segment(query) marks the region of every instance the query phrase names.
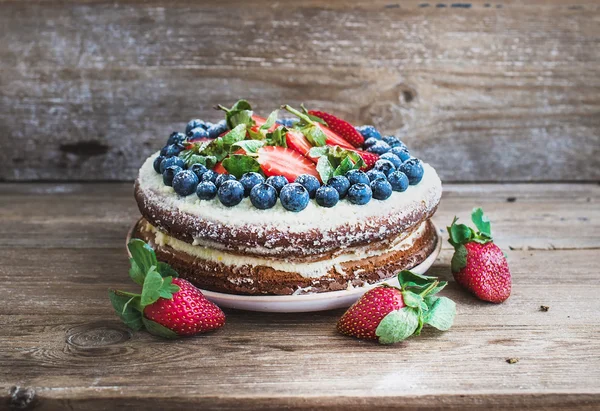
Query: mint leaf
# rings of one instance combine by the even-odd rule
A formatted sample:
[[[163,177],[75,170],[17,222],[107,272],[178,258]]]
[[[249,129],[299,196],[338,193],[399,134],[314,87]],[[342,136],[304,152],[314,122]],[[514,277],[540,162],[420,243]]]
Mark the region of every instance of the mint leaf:
[[[327,156],[329,152],[329,147],[325,146],[326,147],[314,147],[309,150],[309,156],[312,157],[319,158],[317,157]]]
[[[296,129],[301,132],[313,146],[325,146],[326,142],[326,135],[318,125],[313,125],[309,124],[307,125]]]
[[[405,307],[400,310],[391,312],[385,316],[378,326],[375,333],[379,338],[379,342],[383,344],[392,344],[403,340],[411,336],[417,329],[419,322],[419,317],[416,310],[410,307]]]
[[[211,155],[212,156],[206,156],[195,153],[193,149],[189,149],[191,150],[186,150],[180,153],[178,157],[182,158],[188,168],[197,163],[201,164],[205,166],[210,169],[214,168],[214,167],[218,161],[216,157]]]
[[[248,154],[253,154],[257,153],[258,150],[265,145],[265,141],[253,140],[243,140],[233,144],[231,148],[233,152],[237,148],[241,148]]]
[[[142,320],[143,324],[146,328],[148,332],[156,336],[172,339],[180,337],[175,332],[153,321],[143,317]]]
[[[132,280],[139,285],[142,285],[144,281],[145,277],[145,272],[143,272],[133,258],[130,258],[130,264],[131,266],[129,270],[129,275]]]
[[[164,280],[162,276],[156,271],[154,265],[147,273],[146,278],[144,282],[141,295],[141,299],[140,303],[142,307],[149,305],[157,301],[160,297],[161,288],[163,287]]]
[[[260,172],[260,165],[257,160],[253,157],[248,156],[244,155],[233,155],[223,160],[222,164],[225,169],[231,174],[239,179],[244,173],[249,172]]]
[[[228,149],[234,144],[245,139],[246,137],[246,128],[247,128],[245,124],[241,124],[235,127],[222,137],[219,138],[223,140],[223,145]]]
[[[164,262],[158,262],[157,268],[156,268],[159,273],[163,278],[166,277],[172,277],[176,278],[179,276],[177,272],[168,264]]]
[[[255,123],[252,117],[253,113],[251,105],[245,100],[238,100],[229,110],[220,104],[216,107],[226,112],[226,120],[230,130],[241,124],[244,124],[252,127]]]
[[[481,234],[483,234],[490,238],[492,237],[491,230],[491,225],[490,221],[488,217],[484,215],[482,208],[474,208],[471,217],[473,222]]]
[[[278,110],[274,110],[276,111],[271,112],[266,121],[263,125],[259,127],[259,130],[264,131],[265,131],[271,128],[275,123],[278,117]]]
[[[134,330],[139,330],[143,328],[142,317],[142,313],[135,309],[136,303],[131,301],[140,298],[138,297],[132,296],[119,291],[110,289],[109,292],[109,298],[116,313],[123,322],[130,328]]]
[[[331,164],[327,156],[319,157],[316,167],[316,169],[319,174],[321,178],[321,181],[325,183],[329,181],[333,177],[335,170]],[[312,153],[312,148],[311,151]]]
[[[133,239],[129,241],[127,246],[132,258],[135,262],[142,273],[147,273],[151,267],[157,265],[157,261],[155,253],[153,249],[147,244],[143,241],[139,239]]]
[[[442,331],[448,330],[453,324],[456,313],[456,304],[448,298],[444,297],[438,297],[433,303],[425,314],[423,320],[426,323]]]
[[[464,245],[460,244],[456,249],[451,261],[451,271],[455,273],[458,272],[467,265],[467,250]]]

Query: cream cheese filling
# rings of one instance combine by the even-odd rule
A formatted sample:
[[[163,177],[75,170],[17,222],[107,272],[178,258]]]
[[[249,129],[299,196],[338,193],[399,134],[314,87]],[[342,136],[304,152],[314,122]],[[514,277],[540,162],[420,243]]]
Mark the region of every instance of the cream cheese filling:
[[[190,244],[163,233],[149,223],[141,227],[143,231],[154,234],[154,243],[159,246],[167,246],[175,250],[197,258],[234,267],[247,266],[267,266],[279,271],[299,274],[305,278],[318,278],[326,275],[333,266],[337,271],[344,270],[342,263],[362,260],[366,258],[383,255],[392,252],[409,249],[417,239],[421,237],[427,228],[427,221],[420,224],[409,236],[400,236],[395,240],[391,242],[389,247],[384,249],[374,249],[370,246],[356,247],[350,252],[340,254],[328,259],[319,261],[298,263],[283,259],[276,259],[234,254],[211,248]]]

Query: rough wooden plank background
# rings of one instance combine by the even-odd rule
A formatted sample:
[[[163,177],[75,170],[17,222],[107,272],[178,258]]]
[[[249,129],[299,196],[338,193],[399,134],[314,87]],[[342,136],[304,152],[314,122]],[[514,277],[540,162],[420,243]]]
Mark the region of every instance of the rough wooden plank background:
[[[139,215],[132,197],[130,184],[12,184],[0,184],[0,296],[0,408],[25,404],[30,397],[36,409],[124,409],[135,406],[147,409],[296,409],[367,409],[392,407],[408,409],[561,409],[596,410],[600,407],[600,286],[596,278],[600,261],[600,186],[592,184],[447,185],[435,222],[442,228],[456,214],[464,220],[471,205],[482,205],[491,218],[497,242],[506,251],[514,277],[514,295],[503,305],[484,304],[470,297],[452,282],[444,293],[458,302],[458,314],[454,328],[444,333],[426,329],[421,337],[389,348],[340,336],[333,327],[343,310],[291,315],[228,311],[227,327],[209,336],[167,342],[142,332],[131,333],[119,322],[108,303],[106,289],[110,286],[129,288],[124,240],[128,227]],[[450,249],[446,244],[430,273],[449,280]],[[508,357],[520,358],[517,364],[507,364]],[[551,306],[548,312],[539,311],[540,304]]]
[[[600,177],[600,5],[597,1],[475,1],[462,3],[415,1],[300,0],[292,2],[245,1],[209,2],[149,0],[99,1],[0,1],[0,179],[9,180],[120,180],[133,178],[144,157],[160,147],[167,134],[193,117],[215,119],[214,102],[229,104],[239,97],[249,97],[263,114],[283,102],[304,103],[341,114],[356,123],[373,123],[386,132],[400,135],[416,153],[437,167],[445,181],[598,181]]]

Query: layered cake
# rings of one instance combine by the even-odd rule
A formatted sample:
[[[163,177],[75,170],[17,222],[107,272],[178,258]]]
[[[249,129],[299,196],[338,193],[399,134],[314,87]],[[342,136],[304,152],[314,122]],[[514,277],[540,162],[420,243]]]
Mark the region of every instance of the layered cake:
[[[372,126],[355,127],[327,113],[284,106],[266,118],[255,115],[247,102],[242,100],[230,108],[218,107],[225,112],[225,121],[214,124],[192,119],[184,132],[170,134],[165,147],[148,158],[142,166],[135,184],[135,195],[142,217],[133,231],[133,236],[144,240],[154,248],[159,259],[170,264],[180,275],[202,289],[226,293],[256,295],[290,295],[336,291],[380,282],[419,264],[433,252],[437,243],[437,234],[430,220],[441,198],[441,182],[434,168],[411,155],[407,147],[394,136],[383,136]],[[288,118],[278,118],[284,112]]]

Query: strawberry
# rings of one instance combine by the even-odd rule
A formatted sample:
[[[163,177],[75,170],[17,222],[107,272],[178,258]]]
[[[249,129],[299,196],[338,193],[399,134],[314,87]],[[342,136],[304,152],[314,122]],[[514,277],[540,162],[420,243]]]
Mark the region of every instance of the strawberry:
[[[364,143],[364,137],[349,123],[331,114],[321,111],[309,110],[308,114],[322,119],[327,123],[327,127],[355,147],[361,147]]]
[[[375,340],[383,344],[389,344],[404,340],[412,335],[419,335],[424,324],[428,324],[440,330],[446,330],[450,328],[453,322],[456,309],[453,301],[445,297],[440,297],[435,295],[446,286],[447,282],[439,282],[436,278],[423,276],[407,271],[403,271],[398,274],[400,288],[392,287],[386,284],[374,288],[368,291],[353,305],[346,312],[338,321],[337,330],[342,334],[362,339]]]
[[[299,175],[304,174],[312,175],[320,179],[319,173],[317,172],[315,164],[293,149],[276,146],[263,146],[257,152],[257,160],[264,174],[268,177],[281,175],[285,176],[289,182],[293,182]]]
[[[456,224],[457,218],[455,217],[450,227],[448,227],[449,241],[455,249],[451,264],[451,269],[456,282],[468,290],[478,298],[482,300],[494,303],[500,303],[504,301],[510,296],[512,285],[511,275],[506,258],[502,251],[493,241],[491,234],[491,227],[489,219],[485,216],[481,208],[475,208],[472,213],[472,220],[478,231],[463,224]]]
[[[148,244],[138,239],[133,239],[128,244],[128,248],[131,255],[129,275],[133,281],[142,286],[142,292],[138,294],[116,290],[109,290],[109,297],[117,314],[124,323],[134,330],[140,330],[144,328],[152,334],[168,338],[175,338],[181,336],[189,336],[214,330],[223,326],[225,322],[225,316],[218,306],[206,299],[200,290],[187,281],[177,278],[177,272],[166,263],[158,262],[154,251]]]
[[[216,172],[220,174],[228,174],[228,172],[224,167],[222,164],[222,162],[217,162],[214,168],[212,169]],[[243,149],[242,152],[243,154]]]
[[[365,163],[365,166],[361,168],[363,169],[361,170],[367,170],[371,169],[379,158],[377,154],[365,151],[359,150],[352,150],[358,153],[362,158]]]
[[[294,130],[291,130],[286,133],[286,143],[288,147],[296,151],[309,159],[315,163],[318,159],[309,156],[309,152],[312,147],[310,143],[302,133]]]
[[[155,302],[144,307],[143,313],[144,317],[157,323],[173,331],[180,336],[188,336],[210,331],[222,327],[225,321],[225,316],[221,309],[211,302],[203,295],[199,289],[186,280],[175,278],[171,282],[179,287],[179,291],[175,292],[171,299],[165,298],[160,298]]]

